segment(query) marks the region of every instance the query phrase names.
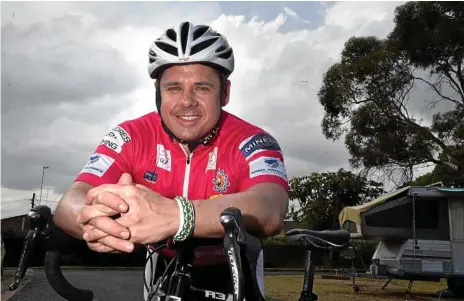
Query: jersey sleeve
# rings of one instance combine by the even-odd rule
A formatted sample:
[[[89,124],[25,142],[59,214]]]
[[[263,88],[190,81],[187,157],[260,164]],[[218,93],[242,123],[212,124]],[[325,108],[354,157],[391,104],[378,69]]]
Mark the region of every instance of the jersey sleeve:
[[[289,188],[286,169],[282,151],[277,141],[269,134],[265,132],[258,132],[260,133],[251,134],[243,140],[241,142],[239,146],[239,177],[240,179],[239,190],[244,191],[254,185],[261,183],[276,183],[288,191]]]
[[[82,181],[96,187],[102,184],[112,184],[117,183],[121,175],[126,172],[132,174],[133,151],[133,141],[131,137],[130,128],[129,124],[126,122],[118,125],[109,130],[103,137],[93,153],[85,165],[76,178],[75,181]]]

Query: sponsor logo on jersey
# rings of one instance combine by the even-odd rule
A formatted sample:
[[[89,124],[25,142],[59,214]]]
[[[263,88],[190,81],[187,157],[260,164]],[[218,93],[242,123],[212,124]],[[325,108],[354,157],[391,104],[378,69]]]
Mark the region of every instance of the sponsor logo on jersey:
[[[261,157],[254,160],[249,163],[250,171],[250,179],[255,177],[264,175],[268,176],[269,175],[276,176],[280,177],[286,181],[287,181],[287,177],[286,170],[284,163],[278,158],[272,157]]]
[[[104,175],[105,173],[114,162],[116,160],[106,155],[98,153],[96,153],[91,156],[89,160],[82,170],[81,173],[90,173],[100,177]]]
[[[114,150],[115,152],[120,153],[122,150],[123,145],[127,142],[131,140],[130,136],[128,134],[122,127],[118,126],[116,126],[107,133],[102,139],[100,143],[100,145],[104,145],[110,149]]]
[[[213,189],[218,192],[220,193],[225,192],[227,191],[227,187],[231,186],[230,185],[228,178],[228,176],[223,170],[219,169],[218,169],[214,178],[212,181],[213,185],[214,183]]]
[[[218,147],[215,147],[213,151],[209,153],[209,157],[207,165],[205,172],[209,170],[215,170],[216,168],[217,161]]]
[[[281,151],[280,147],[277,141],[273,137],[266,133],[260,133],[248,138],[242,142],[239,146],[240,150],[245,156],[247,160],[257,153],[268,150]]]
[[[156,172],[152,171],[148,171],[144,174],[144,178],[149,182],[154,183],[157,181],[158,175]]]
[[[158,144],[157,147],[157,167],[159,167],[168,171],[171,171],[171,155],[170,150],[166,150],[164,146],[165,145]]]

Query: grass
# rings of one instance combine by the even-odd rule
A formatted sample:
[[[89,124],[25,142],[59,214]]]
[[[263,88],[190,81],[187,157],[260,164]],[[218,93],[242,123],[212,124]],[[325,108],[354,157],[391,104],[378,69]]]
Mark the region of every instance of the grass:
[[[352,286],[352,280],[342,280],[322,279],[317,275],[314,282],[314,290],[319,297],[317,301],[394,301],[419,300],[423,301],[438,300],[438,296],[437,292],[447,287],[445,282],[433,282],[415,281],[412,287],[410,297],[406,293],[409,282],[401,280],[392,280],[385,289],[381,289],[387,280],[382,280],[362,278],[357,278],[356,283],[361,290],[357,293],[354,292]],[[303,276],[297,275],[290,275],[286,276],[266,276],[265,283],[266,298],[275,301],[298,301],[299,296],[302,286]],[[445,298],[443,297],[439,300],[454,301],[458,298]]]

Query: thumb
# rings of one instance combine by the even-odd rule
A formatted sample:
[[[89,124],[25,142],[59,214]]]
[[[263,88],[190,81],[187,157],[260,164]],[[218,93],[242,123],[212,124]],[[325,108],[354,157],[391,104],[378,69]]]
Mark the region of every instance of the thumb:
[[[123,173],[119,179],[118,184],[127,185],[132,185],[134,184],[133,181],[131,174],[127,173]]]

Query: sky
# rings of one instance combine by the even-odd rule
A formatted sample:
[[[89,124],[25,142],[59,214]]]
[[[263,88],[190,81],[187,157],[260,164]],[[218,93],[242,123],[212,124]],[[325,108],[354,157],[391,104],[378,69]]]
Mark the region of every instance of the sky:
[[[2,101],[1,120],[1,211],[2,217],[27,213],[33,192],[39,197],[43,166],[50,166],[45,170],[42,201],[53,209],[61,196],[85,164],[107,130],[124,120],[136,118],[155,109],[155,90],[146,70],[148,47],[164,30],[185,20],[210,25],[226,36],[234,50],[236,68],[230,79],[232,83],[230,103],[226,106],[226,110],[270,132],[279,142],[283,150],[289,178],[316,172],[335,171],[341,168],[350,169],[348,162],[349,155],[342,141],[326,141],[320,127],[324,111],[317,98],[323,75],[330,65],[337,62],[346,40],[353,36],[373,35],[384,38],[392,29],[394,9],[403,2],[159,2],[1,2],[1,97]]]

